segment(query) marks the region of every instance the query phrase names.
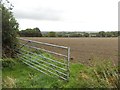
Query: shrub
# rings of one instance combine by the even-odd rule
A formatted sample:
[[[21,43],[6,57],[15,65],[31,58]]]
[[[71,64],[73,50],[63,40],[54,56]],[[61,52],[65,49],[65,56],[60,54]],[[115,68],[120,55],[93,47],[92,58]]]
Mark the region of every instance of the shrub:
[[[8,9],[2,4],[3,5],[0,5],[1,10],[2,8],[2,54],[3,52],[2,56],[5,57],[15,57],[16,56],[15,51],[17,49],[18,45],[18,41],[16,37],[17,37],[18,28],[18,24],[13,15],[10,9]]]

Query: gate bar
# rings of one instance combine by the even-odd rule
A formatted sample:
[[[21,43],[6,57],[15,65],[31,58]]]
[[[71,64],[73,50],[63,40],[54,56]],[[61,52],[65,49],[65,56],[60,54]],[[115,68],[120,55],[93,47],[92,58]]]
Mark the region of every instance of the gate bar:
[[[56,45],[47,43],[40,42],[31,40],[20,38],[19,39],[26,41],[37,43],[44,45],[55,47],[66,49],[68,49],[68,47]]]

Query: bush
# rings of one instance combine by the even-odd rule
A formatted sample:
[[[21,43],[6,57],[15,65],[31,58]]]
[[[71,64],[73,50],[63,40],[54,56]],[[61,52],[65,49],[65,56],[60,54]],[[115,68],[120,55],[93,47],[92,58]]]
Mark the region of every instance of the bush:
[[[18,41],[16,37],[17,37],[18,28],[18,24],[13,15],[11,11],[9,10],[11,9],[7,9],[4,5],[1,5],[0,7],[2,10],[2,49],[3,53],[2,51],[3,55],[2,53],[3,58],[6,57],[11,57],[9,58],[14,57],[16,56],[15,51],[18,47],[19,43],[18,45]]]

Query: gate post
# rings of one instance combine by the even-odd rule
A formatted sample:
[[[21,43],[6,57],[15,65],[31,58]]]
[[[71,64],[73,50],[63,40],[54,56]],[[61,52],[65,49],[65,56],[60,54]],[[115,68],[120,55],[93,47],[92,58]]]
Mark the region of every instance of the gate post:
[[[68,51],[67,55],[68,53],[67,64],[67,76],[68,74],[67,79],[69,82],[70,72],[70,64],[69,66],[70,62],[70,47],[68,47]]]

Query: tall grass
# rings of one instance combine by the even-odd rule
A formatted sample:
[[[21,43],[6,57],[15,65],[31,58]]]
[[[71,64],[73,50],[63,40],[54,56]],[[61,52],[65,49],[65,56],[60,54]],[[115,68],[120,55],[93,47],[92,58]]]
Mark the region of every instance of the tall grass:
[[[119,88],[119,75],[120,77],[118,70],[119,66],[115,65],[113,61],[109,59],[110,60],[106,60],[102,59],[102,60],[99,58],[94,58],[93,60],[89,62],[90,66],[92,69],[92,71],[95,73],[93,73],[97,80],[97,83],[101,86],[106,86],[110,88]]]

